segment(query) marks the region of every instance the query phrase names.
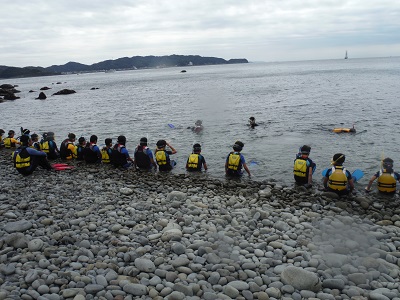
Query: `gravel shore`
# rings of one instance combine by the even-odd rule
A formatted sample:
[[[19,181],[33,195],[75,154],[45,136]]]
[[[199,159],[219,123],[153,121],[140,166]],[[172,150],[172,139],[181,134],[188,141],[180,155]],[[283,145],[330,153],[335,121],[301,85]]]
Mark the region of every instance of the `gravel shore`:
[[[71,171],[50,172],[40,169],[25,178],[13,168],[9,150],[0,149],[0,299],[171,299],[327,299],[387,299],[400,300],[399,272],[400,268],[400,204],[398,196],[391,198],[374,195],[363,195],[339,198],[334,194],[311,189],[282,186],[274,181],[230,181],[191,174],[158,174],[118,170],[106,165],[94,166],[82,165]]]

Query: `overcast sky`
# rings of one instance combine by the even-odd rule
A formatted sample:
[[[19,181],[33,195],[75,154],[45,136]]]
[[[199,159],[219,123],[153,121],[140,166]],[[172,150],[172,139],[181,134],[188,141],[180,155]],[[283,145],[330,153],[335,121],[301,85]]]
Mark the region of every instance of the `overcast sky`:
[[[228,59],[233,58],[246,58],[250,61],[283,61],[343,58],[347,49],[350,58],[396,56],[400,56],[400,1],[392,0],[266,0],[262,1],[242,0],[117,0],[113,1],[97,0],[28,0],[4,0],[1,4],[0,30],[1,34],[0,51],[0,65],[15,66],[42,66],[59,65],[72,61],[88,64],[121,57],[174,54],[212,56]]]

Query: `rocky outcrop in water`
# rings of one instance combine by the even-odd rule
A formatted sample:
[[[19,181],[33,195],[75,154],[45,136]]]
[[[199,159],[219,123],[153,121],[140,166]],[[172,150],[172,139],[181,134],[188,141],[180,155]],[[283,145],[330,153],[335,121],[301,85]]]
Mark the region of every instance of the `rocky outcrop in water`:
[[[76,165],[76,170],[55,172],[39,170],[29,177],[23,177],[14,170],[10,160],[10,151],[3,149],[0,153],[0,175],[8,180],[0,180],[0,299],[299,299],[398,299],[400,294],[399,279],[400,251],[400,211],[398,198],[382,198],[372,195],[341,198],[317,190],[282,186],[272,181],[254,182],[229,181],[190,174],[158,174],[118,170],[105,165],[96,166]]]
[[[69,89],[63,89],[53,94],[54,95],[66,95],[76,93],[76,91]]]
[[[6,100],[15,100],[21,98],[15,95],[15,94],[20,92],[19,90],[15,89],[15,86],[10,84],[2,84],[0,87],[0,96],[4,97],[1,99]]]
[[[40,92],[39,96],[35,99],[43,100],[47,98],[47,97],[44,92]]]

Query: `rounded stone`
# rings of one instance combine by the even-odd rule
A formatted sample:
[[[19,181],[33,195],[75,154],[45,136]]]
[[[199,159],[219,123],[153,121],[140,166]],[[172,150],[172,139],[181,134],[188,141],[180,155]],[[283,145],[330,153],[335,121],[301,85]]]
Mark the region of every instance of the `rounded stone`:
[[[321,290],[321,284],[317,275],[316,274],[298,267],[289,266],[284,269],[281,274],[281,279],[283,283],[290,285],[299,290],[309,290],[315,292]]]
[[[44,244],[44,242],[40,239],[34,239],[28,242],[28,248],[30,252],[34,252],[39,251],[43,248]]]
[[[49,287],[46,285],[40,285],[37,289],[38,292],[43,295],[44,294],[49,293]]]

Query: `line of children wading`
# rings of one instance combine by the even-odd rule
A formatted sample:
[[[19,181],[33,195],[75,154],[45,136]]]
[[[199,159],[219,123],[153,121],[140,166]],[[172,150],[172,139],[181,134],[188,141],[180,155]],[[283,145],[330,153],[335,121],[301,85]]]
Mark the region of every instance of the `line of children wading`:
[[[41,141],[38,141],[38,134],[30,134],[29,130],[21,128],[21,134],[20,138],[15,138],[15,132],[10,130],[7,137],[3,139],[4,130],[0,129],[0,148],[18,148],[13,152],[12,157],[16,170],[23,175],[29,175],[39,166],[48,170],[54,170],[48,161],[60,158],[64,160],[70,160],[74,159],[84,161],[88,164],[96,164],[103,163],[126,169],[133,167],[139,170],[157,170],[161,172],[170,172],[177,163],[170,157],[177,152],[175,148],[165,140],[157,141],[154,153],[149,149],[147,138],[141,138],[132,159],[126,147],[126,137],[122,135],[118,137],[114,146],[111,138],[105,139],[105,146],[101,148],[97,145],[98,139],[97,135],[91,135],[89,141],[81,136],[76,144],[76,135],[72,133],[58,147],[55,141],[55,136],[53,132],[44,133]],[[345,195],[354,191],[355,176],[343,166],[345,159],[345,154],[338,153],[333,156],[331,163],[332,167],[323,172],[323,185],[325,190],[334,192],[340,195]],[[311,189],[313,182],[313,174],[316,169],[316,165],[309,157],[312,148],[307,145],[302,145],[294,161],[293,173],[296,184]],[[390,194],[396,193],[396,183],[400,180],[400,176],[393,168],[393,159],[385,158],[382,162],[381,170],[372,176],[365,191],[370,193],[373,182],[377,179],[377,188],[379,192]],[[251,177],[251,173],[241,152],[245,144],[237,140],[232,147],[232,151],[227,155],[225,162],[225,174],[229,177],[242,177],[244,171]],[[205,158],[201,153],[201,144],[195,143],[186,163],[186,170],[190,172],[200,172],[208,170]]]

